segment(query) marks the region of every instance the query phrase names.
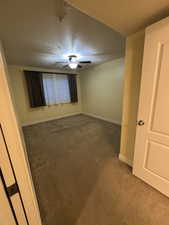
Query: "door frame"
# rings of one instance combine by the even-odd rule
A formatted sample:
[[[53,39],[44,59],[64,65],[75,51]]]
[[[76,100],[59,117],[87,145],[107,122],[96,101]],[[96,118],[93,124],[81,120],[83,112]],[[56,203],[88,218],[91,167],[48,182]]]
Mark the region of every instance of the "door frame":
[[[41,218],[34,187],[30,169],[28,158],[25,145],[22,131],[19,125],[15,108],[14,102],[12,98],[12,93],[10,89],[10,85],[7,66],[4,53],[3,48],[1,41],[0,42],[0,122],[5,140],[10,159],[15,175],[18,185],[23,203],[29,224],[30,225],[42,225]]]

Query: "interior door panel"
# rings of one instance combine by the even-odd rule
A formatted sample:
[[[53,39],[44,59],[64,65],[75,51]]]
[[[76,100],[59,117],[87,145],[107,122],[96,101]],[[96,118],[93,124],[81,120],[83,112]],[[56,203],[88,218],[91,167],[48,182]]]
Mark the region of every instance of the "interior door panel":
[[[169,18],[167,18],[151,26],[146,29],[144,52],[142,74],[140,97],[139,103],[138,120],[142,120],[144,122],[143,126],[137,126],[134,162],[133,173],[137,176],[157,189],[165,195],[169,196],[169,62]]]

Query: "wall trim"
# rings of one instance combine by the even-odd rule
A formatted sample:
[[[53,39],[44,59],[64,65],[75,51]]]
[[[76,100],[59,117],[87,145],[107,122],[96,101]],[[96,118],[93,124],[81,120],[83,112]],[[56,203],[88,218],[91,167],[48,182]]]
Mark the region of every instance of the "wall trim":
[[[132,167],[133,167],[133,163],[132,160],[128,159],[127,157],[121,154],[119,154],[119,160],[127,164]]]
[[[32,122],[24,123],[23,122],[22,127],[33,125],[40,123],[41,123],[54,120],[59,119],[60,119],[73,116],[82,114],[85,115],[90,116],[94,118],[100,119],[114,124],[121,126],[121,123],[117,121],[105,118],[105,117],[98,116],[94,114],[90,113],[80,112],[76,113],[67,114],[62,116],[53,117],[48,119],[40,120]]]
[[[60,119],[73,116],[83,114],[80,112],[76,113],[67,114],[62,116],[53,117],[48,119],[40,120],[32,122],[26,123],[24,123],[20,126],[24,127],[37,124],[40,123],[41,123],[54,120]]]
[[[82,114],[93,117],[99,119],[112,123],[116,125],[122,126],[120,125],[122,124],[118,121],[113,120],[105,118],[105,117],[100,116],[90,113],[82,112]]]

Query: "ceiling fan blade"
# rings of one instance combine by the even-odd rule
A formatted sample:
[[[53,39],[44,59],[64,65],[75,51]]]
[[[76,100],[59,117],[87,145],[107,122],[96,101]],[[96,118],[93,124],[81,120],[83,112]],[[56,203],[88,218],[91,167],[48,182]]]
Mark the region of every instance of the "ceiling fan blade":
[[[68,64],[64,66],[61,68],[65,68],[69,67]]]
[[[88,55],[84,55],[84,57],[87,57],[85,58],[90,57],[104,56],[111,56],[114,54],[112,52],[108,52],[106,53],[95,53]]]
[[[90,61],[79,61],[79,63],[85,63],[83,64],[92,63],[91,61]]]
[[[68,63],[65,61],[66,62],[63,61],[58,61],[54,63]]]
[[[82,68],[82,66],[78,64],[78,68]]]

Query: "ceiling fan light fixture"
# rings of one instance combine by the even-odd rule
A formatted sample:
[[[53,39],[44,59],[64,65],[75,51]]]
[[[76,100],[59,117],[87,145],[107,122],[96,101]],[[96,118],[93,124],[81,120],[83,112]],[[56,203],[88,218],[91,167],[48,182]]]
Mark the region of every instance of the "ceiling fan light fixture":
[[[73,56],[73,58],[72,56],[70,60],[72,63],[76,63],[77,61],[77,57]]]
[[[71,62],[68,64],[71,69],[76,69],[78,65],[78,62]]]

